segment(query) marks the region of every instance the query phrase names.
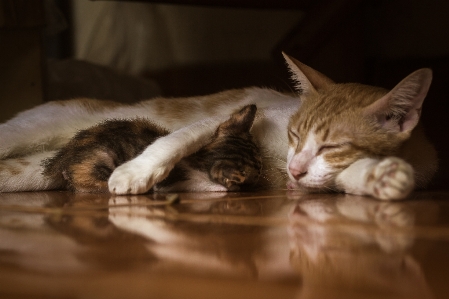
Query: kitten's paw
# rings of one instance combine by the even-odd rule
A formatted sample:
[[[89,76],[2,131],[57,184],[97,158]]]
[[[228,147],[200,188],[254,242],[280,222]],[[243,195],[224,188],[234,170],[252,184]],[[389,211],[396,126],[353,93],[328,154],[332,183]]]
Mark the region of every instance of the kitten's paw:
[[[236,169],[232,169],[234,170],[227,171],[223,171],[222,175],[217,179],[218,182],[225,187],[229,191],[236,191],[240,190],[240,185],[241,185],[245,182],[247,178],[244,172],[242,172]]]
[[[374,220],[379,227],[383,227],[387,228],[391,227],[410,228],[414,225],[415,221],[415,215],[413,211],[407,206],[405,206],[401,203],[381,202],[376,207],[374,214]]]
[[[384,159],[374,166],[367,178],[367,184],[370,191],[371,195],[379,199],[386,200],[396,200],[405,198],[414,189],[414,183],[413,168],[408,163],[398,158],[390,157]]]
[[[166,164],[156,163],[158,162],[151,163],[151,161],[142,161],[137,158],[121,165],[114,170],[108,181],[109,191],[113,194],[117,194],[121,195],[126,194],[142,194],[148,192],[153,186],[155,184],[166,178],[172,168]]]

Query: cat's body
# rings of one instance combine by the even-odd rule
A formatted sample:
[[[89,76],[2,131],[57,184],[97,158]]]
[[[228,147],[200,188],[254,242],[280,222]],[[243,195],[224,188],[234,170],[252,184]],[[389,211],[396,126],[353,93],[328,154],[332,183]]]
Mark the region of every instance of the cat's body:
[[[280,93],[269,89],[252,88],[228,91],[208,96],[182,99],[153,99],[133,105],[124,105],[85,99],[81,100],[48,103],[22,113],[0,127],[0,191],[46,190],[53,188],[52,182],[42,175],[41,161],[53,155],[55,151],[65,145],[76,132],[109,118],[124,118],[147,117],[173,133],[158,139],[134,159],[116,168],[108,182],[109,191],[116,194],[135,194],[147,192],[154,184],[163,180],[181,159],[195,152],[208,142],[219,124],[231,114],[246,105],[257,104],[258,110],[251,132],[257,145],[262,149],[264,173],[271,188],[280,188],[287,183],[286,172],[290,179],[289,187],[317,191],[335,191],[374,196],[383,199],[397,199],[406,197],[415,185],[424,186],[436,171],[436,153],[419,129],[412,132],[418,121],[422,105],[431,81],[431,70],[421,69],[407,77],[391,91],[358,84],[336,84],[318,72],[287,56],[287,62],[297,83],[298,96]]]
[[[168,131],[147,119],[140,118],[129,120],[108,120],[92,127],[79,132],[62,148],[55,155],[44,162],[44,176],[55,182],[61,181],[60,187],[77,192],[108,192],[107,181],[115,168],[137,156],[148,146],[161,137],[168,135]],[[249,132],[255,117],[256,105],[249,105],[234,114],[226,121],[220,125],[209,143],[193,154],[182,159],[164,180],[154,185],[152,189],[157,192],[171,192],[230,191],[235,191],[247,188],[254,188],[258,181],[261,171],[261,156],[258,148],[253,142]]]
[[[285,153],[287,149],[285,128],[288,123],[288,116],[295,111],[299,104],[297,97],[282,94],[272,90],[257,88],[231,90],[203,97],[164,99],[166,98],[156,98],[132,105],[127,105],[90,99],[81,99],[57,102],[50,102],[22,113],[8,122],[0,125],[0,164],[0,192],[6,192],[36,190],[48,190],[59,188],[60,183],[56,184],[41,174],[43,172],[42,161],[51,157],[61,148],[80,130],[88,128],[108,119],[127,119],[139,117],[150,119],[160,126],[174,132],[167,136],[156,140],[152,146],[164,147],[151,154],[152,161],[146,161],[133,169],[147,172],[143,168],[151,167],[151,164],[176,159],[175,164],[182,158],[195,152],[208,142],[219,124],[228,118],[231,113],[246,105],[256,103],[258,108],[255,120],[251,131],[258,146],[262,148],[264,157],[264,171],[263,178],[267,183],[267,188],[284,188],[286,180],[285,169]],[[124,193],[139,193],[134,188],[126,189]],[[146,192],[154,184],[148,184],[149,188],[143,187],[139,192]],[[272,141],[274,146],[267,147]],[[277,119],[276,123],[270,120]]]

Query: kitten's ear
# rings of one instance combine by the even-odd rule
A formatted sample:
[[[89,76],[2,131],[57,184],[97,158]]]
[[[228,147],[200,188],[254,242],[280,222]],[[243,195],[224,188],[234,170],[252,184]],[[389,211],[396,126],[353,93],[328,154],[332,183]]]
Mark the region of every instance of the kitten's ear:
[[[381,126],[391,131],[398,133],[410,133],[418,123],[421,113],[422,105],[430,86],[432,79],[432,70],[425,68],[416,71],[409,75],[393,88],[390,92],[366,108],[364,112],[367,115],[374,115]]]
[[[228,120],[224,122],[218,127],[217,131],[218,135],[225,135],[245,133],[249,132],[253,124],[255,117],[257,109],[256,105],[248,105],[243,107],[240,111],[233,113]]]
[[[320,89],[326,89],[330,85],[335,83],[330,79],[321,73],[306,65],[300,62],[294,58],[287,55],[284,52],[282,53],[290,71],[292,78],[295,82],[295,89],[301,94],[307,94],[315,92]]]

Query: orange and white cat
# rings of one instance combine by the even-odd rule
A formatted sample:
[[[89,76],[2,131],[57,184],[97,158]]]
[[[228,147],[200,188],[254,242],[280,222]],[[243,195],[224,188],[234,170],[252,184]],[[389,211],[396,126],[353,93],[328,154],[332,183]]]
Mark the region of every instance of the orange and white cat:
[[[334,191],[373,196],[380,199],[391,200],[405,198],[415,186],[424,187],[435,173],[437,166],[436,151],[426,139],[418,123],[422,105],[432,79],[432,72],[428,69],[421,69],[408,76],[390,91],[375,87],[358,84],[337,84],[322,74],[288,56],[284,55],[296,84],[297,95],[285,94],[270,89],[254,88],[227,91],[207,96],[175,99],[157,98],[130,105],[87,99],[78,99],[69,101],[51,102],[23,112],[0,126],[0,192],[35,190],[49,190],[58,186],[42,174],[42,161],[50,157],[79,131],[108,119],[145,117],[170,131],[168,135],[157,140],[145,149],[140,155],[116,168],[109,179],[108,184],[110,192],[116,194],[138,194],[147,192],[154,184],[163,180],[181,159],[195,152],[207,143],[219,124],[228,118],[230,114],[249,104],[257,104],[258,111],[251,132],[257,145],[262,149],[264,173],[269,188],[282,188],[290,180],[287,187],[313,191]]]

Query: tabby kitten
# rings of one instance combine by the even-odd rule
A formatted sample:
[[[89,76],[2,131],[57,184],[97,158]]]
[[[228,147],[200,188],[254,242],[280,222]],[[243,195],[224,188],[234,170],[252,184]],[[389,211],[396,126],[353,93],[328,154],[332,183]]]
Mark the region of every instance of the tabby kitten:
[[[138,155],[150,144],[160,137],[167,135],[169,131],[146,119],[138,118],[131,120],[107,120],[99,124],[79,132],[62,148],[51,158],[44,161],[44,175],[55,181],[59,181],[67,188],[76,192],[108,192],[108,179],[115,168]],[[206,145],[193,154],[181,160],[164,180],[154,185],[152,190],[161,192],[186,191],[233,191],[253,187],[258,181],[261,171],[261,156],[258,148],[254,143],[250,132],[257,109],[255,105],[248,105],[232,115],[228,120],[219,125],[210,143]]]

